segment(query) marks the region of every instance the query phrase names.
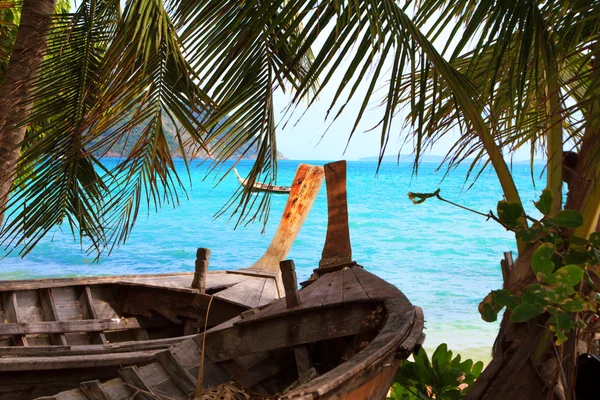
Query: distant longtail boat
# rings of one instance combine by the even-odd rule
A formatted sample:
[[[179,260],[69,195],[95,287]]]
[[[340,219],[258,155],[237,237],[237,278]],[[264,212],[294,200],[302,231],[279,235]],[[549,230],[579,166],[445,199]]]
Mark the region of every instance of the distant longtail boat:
[[[258,182],[254,182],[251,188],[251,191],[258,192],[268,192],[280,194],[285,194],[290,193],[291,187],[271,185]],[[248,180],[240,176],[237,170],[234,167],[234,171],[241,185],[245,187],[249,186]]]

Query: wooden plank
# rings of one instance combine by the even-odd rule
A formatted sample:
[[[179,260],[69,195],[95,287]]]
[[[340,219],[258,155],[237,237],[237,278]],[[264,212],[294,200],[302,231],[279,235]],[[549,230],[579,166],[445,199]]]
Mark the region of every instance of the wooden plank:
[[[30,280],[8,280],[0,281],[0,285],[5,291],[20,290],[35,290],[43,288],[55,287],[78,286],[106,284],[135,284],[155,286],[156,285],[160,286],[160,282],[166,279],[173,278],[179,278],[186,279],[187,287],[194,277],[191,271],[186,273],[148,274],[104,276],[99,276],[76,278],[58,278]],[[178,291],[191,292],[194,290],[181,286]]]
[[[402,297],[407,301],[403,293],[394,286],[382,279],[374,275],[359,267],[355,267],[350,269],[354,274],[362,287],[371,300],[382,300],[388,298],[398,297],[398,296]]]
[[[53,294],[51,288],[45,288],[39,290],[40,302],[44,319],[44,320],[49,321],[59,321],[58,313],[56,307]],[[62,346],[66,346],[68,345],[65,334],[60,333],[58,334],[50,334],[50,338],[53,344]]]
[[[264,270],[274,272],[279,272],[279,262],[285,259],[294,241],[316,198],[321,187],[324,175],[323,168],[319,166],[311,166],[304,164],[300,164],[296,172],[291,190],[278,227],[276,232],[268,248],[260,259],[249,268],[255,270]]]
[[[147,362],[154,359],[155,351],[136,351],[130,352],[88,355],[45,357],[28,357],[12,358],[0,357],[0,371],[8,371],[55,370],[77,368],[82,368],[103,367],[119,365],[129,365]]]
[[[233,303],[243,305],[252,308],[257,307],[260,301],[261,295],[267,278],[251,278],[220,292],[216,293],[213,297],[223,299],[233,302]]]
[[[176,324],[182,323],[181,317],[188,318],[204,322],[207,308],[212,296],[198,293],[188,293],[174,292],[170,290],[131,286],[133,287],[123,287],[119,294],[120,298],[121,311],[126,314],[151,317],[155,313],[159,314]],[[215,297],[212,301],[208,325],[213,326],[236,316],[248,307],[234,304],[226,300]]]
[[[199,354],[201,353],[201,349],[198,344],[195,340],[186,340],[173,346],[169,349],[173,355],[177,360],[185,369],[190,370],[199,364],[200,360]]]
[[[258,305],[258,307],[264,306],[279,298],[277,287],[274,279],[266,279],[265,282]]]
[[[415,316],[414,320],[413,325],[409,334],[406,338],[398,347],[396,354],[396,358],[403,360],[407,359],[418,347],[422,345],[424,324],[424,317],[423,310],[419,307],[415,307]]]
[[[84,290],[81,297],[82,306],[87,310],[88,316],[90,319],[97,320],[98,316],[94,303],[91,290],[89,286],[85,286]],[[104,344],[108,342],[104,333],[102,331],[97,333],[90,333],[90,337],[93,343],[100,343]],[[89,330],[84,330],[87,332],[92,332]]]
[[[324,164],[327,191],[328,221],[326,238],[319,267],[329,267],[334,265],[345,264],[352,262],[352,254],[348,222],[347,198],[346,189],[346,161],[340,161]]]
[[[18,311],[18,306],[17,299],[15,290],[10,292],[3,292],[2,295],[4,307],[5,312],[7,321],[10,321],[10,323],[20,323],[20,317]],[[22,334],[18,334],[10,337],[14,345],[28,346],[28,342],[26,337]],[[5,333],[0,333],[1,336]],[[0,325],[1,328],[4,325]]]
[[[287,367],[293,367],[291,363],[291,357],[273,357],[267,352],[263,353],[258,353],[219,363],[236,381],[244,386],[250,388],[277,374]]]
[[[145,341],[133,342],[109,343],[102,345],[61,346],[57,345],[49,346],[24,347],[20,346],[0,347],[0,357],[54,356],[102,354],[148,350],[161,350],[195,336],[196,335],[184,336],[168,338],[156,339]]]
[[[89,289],[91,302],[94,311],[95,319],[107,319],[118,318],[122,316],[122,313],[118,302],[115,297],[113,290],[116,287],[112,286],[100,285],[91,287],[87,285],[86,290]]]
[[[77,292],[78,288],[72,287],[57,287],[55,288],[45,288],[48,289],[52,289],[53,298],[55,303],[58,320],[70,321],[71,320],[80,320],[84,319],[83,311],[85,305],[82,305],[79,300],[79,295]]]
[[[79,387],[89,400],[111,400],[110,395],[106,391],[98,379],[93,381],[82,382]]]
[[[232,327],[221,330],[208,330],[205,351],[214,362],[218,362],[236,358],[242,355],[294,346],[358,333],[361,328],[361,324],[368,314],[375,309],[376,304],[360,303],[351,307],[337,306],[321,309],[311,309],[298,313],[280,316],[280,318],[257,321],[247,325],[240,325],[236,324]]]
[[[222,271],[221,273],[217,274],[209,272],[207,273],[206,286],[207,293],[212,294],[232,286],[248,278],[245,274],[231,274],[226,271]]]
[[[343,277],[343,281],[342,302],[349,302],[364,301],[369,299],[369,297],[363,288],[360,284],[354,273],[351,268],[342,270]]]
[[[8,334],[13,335],[52,333],[83,332],[100,332],[106,330],[131,329],[136,329],[142,327],[136,318],[122,318],[118,320],[92,320],[70,321],[50,321],[31,323],[14,323],[0,324],[0,335]]]
[[[310,308],[315,301],[313,298],[314,291],[321,292],[321,295],[318,300],[319,307],[326,293],[322,292],[328,288],[329,283],[334,279],[333,274],[327,274],[309,286],[299,291],[298,294],[300,298],[301,305],[292,309],[288,309],[286,303],[286,299],[280,299],[272,303],[256,314],[248,317],[241,321],[237,321],[234,323],[241,325],[248,324],[254,321],[272,319],[284,315],[289,315],[304,311],[305,309]]]
[[[18,306],[19,320],[21,322],[38,322],[44,320],[43,314],[40,302],[39,294],[35,291],[30,290],[28,291],[21,291],[15,292],[17,302]]]
[[[155,394],[151,386],[145,380],[142,376],[140,371],[138,367],[134,365],[135,366],[130,366],[119,369],[119,374],[121,378],[130,388],[130,390],[135,394],[135,398],[139,398],[142,400],[153,400],[153,396],[148,396],[145,392],[151,394]],[[143,392],[136,393],[138,390]]]
[[[230,275],[245,275],[253,277],[258,277],[271,278],[276,279],[279,275],[279,271],[275,272],[271,271],[254,269],[246,268],[241,269],[233,270],[226,270],[225,272]]]
[[[170,350],[167,350],[156,354],[156,358],[171,377],[183,391],[185,393],[189,393],[195,391],[196,385],[196,380],[189,372],[189,371],[182,366],[174,355]]]
[[[331,286],[340,274],[340,270],[335,272],[327,274],[319,279],[307,288],[305,293],[300,292],[300,300],[302,304],[299,309],[317,308],[322,306]],[[310,291],[307,289],[313,289]]]
[[[324,297],[321,305],[322,307],[338,304],[343,302],[343,295],[342,297],[344,276],[343,271],[339,271],[335,273],[331,273],[333,279],[329,284],[327,291]]]
[[[102,385],[111,400],[128,400],[132,399],[133,393],[128,387],[124,381],[120,378],[115,378],[102,383]]]

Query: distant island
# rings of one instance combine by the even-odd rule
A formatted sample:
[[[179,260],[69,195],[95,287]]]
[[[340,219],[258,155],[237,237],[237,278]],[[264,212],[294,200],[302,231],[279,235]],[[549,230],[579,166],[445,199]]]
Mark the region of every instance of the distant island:
[[[107,152],[99,150],[94,153],[98,156],[102,155],[103,157],[118,158],[125,156],[131,152],[135,144],[141,136],[143,131],[143,127],[137,127],[132,129],[126,140],[123,139],[116,144]],[[177,129],[169,119],[163,117],[163,123],[165,136],[173,157],[176,158],[182,158],[181,150],[178,142],[176,138]],[[258,152],[258,145],[243,154],[243,149],[237,151],[229,158],[235,160],[239,159],[244,160],[256,160]],[[209,159],[210,157],[204,150],[200,150],[197,154],[195,158],[200,159]],[[179,125],[179,130],[183,132],[182,136],[185,143],[189,138],[189,134]],[[103,137],[111,135],[114,131],[113,128],[102,135],[97,139],[93,143],[102,139]],[[277,153],[279,160],[288,160],[279,150]],[[186,154],[192,154],[191,149],[186,148]]]
[[[424,155],[420,157],[420,162],[425,163],[435,163],[439,164],[442,163],[445,157],[438,155]],[[401,163],[405,163],[409,162],[412,163],[416,160],[414,155],[401,155],[399,160]],[[391,163],[389,162],[398,163],[398,155],[389,155],[383,157],[382,162],[385,163]],[[366,161],[375,162],[379,161],[379,156],[370,156],[368,157],[362,157],[357,161]],[[528,160],[521,160],[517,161],[512,161],[512,165],[528,164],[531,162]],[[536,159],[534,162],[535,165],[546,165],[546,160],[542,159]],[[467,158],[462,162],[470,162],[474,160],[471,158]]]

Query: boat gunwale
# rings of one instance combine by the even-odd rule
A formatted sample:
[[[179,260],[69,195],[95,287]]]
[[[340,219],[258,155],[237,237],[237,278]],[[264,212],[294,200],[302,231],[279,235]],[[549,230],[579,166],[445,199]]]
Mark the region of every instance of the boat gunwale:
[[[384,306],[388,314],[385,324],[376,337],[363,349],[352,358],[324,374],[282,395],[279,399],[312,399],[325,398],[333,394],[339,395],[340,386],[352,381],[352,389],[343,391],[349,393],[382,372],[376,367],[392,356],[394,360],[401,346],[411,349],[416,346],[421,335],[417,337],[411,335],[414,329],[422,331],[423,327],[423,315],[420,307],[412,306],[410,310],[401,311],[396,309],[407,304],[401,296],[383,299]],[[355,378],[367,369],[372,369],[371,374],[366,374],[361,377]],[[408,316],[410,323],[405,323]],[[403,343],[409,341],[414,343]]]

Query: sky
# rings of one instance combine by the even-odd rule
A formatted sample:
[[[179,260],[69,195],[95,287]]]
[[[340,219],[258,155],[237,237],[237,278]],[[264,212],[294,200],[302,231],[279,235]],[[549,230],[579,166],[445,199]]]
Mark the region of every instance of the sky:
[[[378,80],[375,92],[371,98],[371,102],[363,115],[361,123],[349,142],[348,140],[372,76],[367,76],[359,87],[352,101],[348,104],[339,118],[332,122],[337,108],[332,111],[330,116],[326,119],[328,109],[342,78],[343,72],[337,74],[337,81],[333,78],[320,95],[320,100],[307,109],[305,105],[298,107],[291,118],[283,115],[283,111],[289,103],[291,98],[290,94],[276,93],[274,97],[275,117],[279,123],[277,135],[278,150],[288,159],[305,160],[334,160],[338,159],[357,160],[363,157],[378,156],[380,151],[381,128],[370,130],[380,122],[385,108],[377,106],[387,90],[387,83],[392,63],[391,59],[383,68]],[[410,132],[407,128],[403,128],[406,111],[401,111],[394,119],[391,136],[384,155],[395,156],[399,155],[406,156],[413,154],[413,143],[404,141]],[[426,150],[423,154],[444,156],[460,136],[458,131],[448,133],[431,148]],[[442,32],[434,43],[437,50],[441,52],[449,39],[450,27]],[[523,147],[513,155],[513,161],[529,160],[529,150]],[[313,48],[313,53],[317,54],[325,35],[322,35]],[[460,38],[462,29],[459,28],[453,44]],[[347,57],[353,57],[352,49]],[[347,60],[341,66],[350,64]],[[450,44],[450,51],[454,46]],[[337,71],[344,71],[343,67]],[[342,95],[342,101],[346,98]]]
[[[284,111],[290,100],[290,93],[284,94],[279,90],[274,96],[275,117],[278,124],[277,137],[278,150],[288,159],[303,160],[334,160],[338,159],[357,160],[363,157],[379,156],[381,129],[369,130],[380,121],[383,109],[371,103],[363,115],[362,122],[348,143],[348,139],[368,86],[369,76],[358,89],[353,101],[347,105],[342,115],[332,125],[332,115],[326,120],[327,111],[342,77],[338,76],[337,82],[333,79],[320,95],[320,100],[316,102],[307,110],[305,104],[300,105],[293,114],[284,116]],[[413,154],[412,142],[404,143],[408,132],[403,126],[405,113],[400,113],[395,120],[385,155],[397,156],[400,152],[403,156]],[[445,155],[459,135],[457,131],[446,136],[424,154],[432,155]],[[434,43],[440,52],[448,39],[448,35],[443,32]],[[526,148],[514,155],[514,161],[529,159],[529,155]],[[387,86],[385,68],[378,81],[378,88]],[[322,42],[317,41],[312,51],[316,54]],[[71,0],[72,10],[76,9],[80,2],[75,0]],[[385,91],[378,97],[376,91],[372,98],[372,102],[378,101]]]

